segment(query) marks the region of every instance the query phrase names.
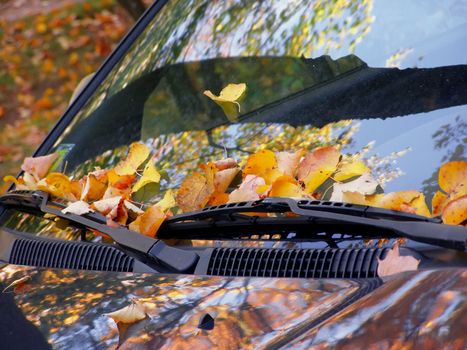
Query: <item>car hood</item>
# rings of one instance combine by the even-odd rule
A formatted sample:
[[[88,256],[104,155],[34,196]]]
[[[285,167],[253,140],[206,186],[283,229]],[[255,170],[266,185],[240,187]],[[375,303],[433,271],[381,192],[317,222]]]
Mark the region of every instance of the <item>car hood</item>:
[[[467,270],[461,269],[427,270],[395,275],[383,282],[378,279],[364,281],[345,279],[289,279],[239,278],[99,272],[29,268],[7,265],[0,270],[0,277],[3,288],[25,276],[24,282],[6,289],[1,298],[2,313],[7,316],[0,327],[0,336],[5,347],[82,349],[87,348],[120,348],[199,349],[279,348],[283,346],[300,349],[319,348],[352,348],[372,344],[383,349],[394,343],[421,348],[440,348],[448,344],[465,345],[467,282]],[[107,314],[131,304],[134,298],[146,304],[147,318],[132,324],[116,324]],[[206,314],[214,318],[214,329],[202,330],[197,327]]]

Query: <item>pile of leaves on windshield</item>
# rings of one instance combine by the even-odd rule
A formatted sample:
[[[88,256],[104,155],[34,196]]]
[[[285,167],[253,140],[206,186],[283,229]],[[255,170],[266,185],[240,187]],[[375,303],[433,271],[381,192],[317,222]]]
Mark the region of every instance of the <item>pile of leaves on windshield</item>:
[[[16,189],[37,190],[68,200],[71,204],[62,211],[81,215],[96,211],[106,216],[108,225],[114,226],[121,225],[145,235],[154,237],[163,221],[175,213],[199,210],[209,205],[217,205],[234,202],[251,201],[269,197],[280,197],[318,199],[367,205],[427,216],[440,216],[445,224],[464,225],[467,219],[467,161],[454,161],[442,165],[439,172],[439,190],[433,198],[431,213],[421,192],[410,190],[384,194],[376,179],[371,174],[371,170],[359,156],[341,154],[338,148],[333,146],[318,148],[311,151],[299,150],[292,152],[275,152],[264,149],[248,156],[242,168],[236,160],[229,158],[202,164],[193,172],[186,177],[177,191],[168,190],[160,201],[153,205],[134,202],[134,194],[145,186],[160,182],[161,176],[151,156],[150,148],[142,143],[132,143],[126,156],[112,169],[96,169],[79,179],[71,178],[62,173],[49,171],[57,158],[57,154],[25,159],[22,166],[24,173],[19,179],[7,175],[3,180],[15,183]]]

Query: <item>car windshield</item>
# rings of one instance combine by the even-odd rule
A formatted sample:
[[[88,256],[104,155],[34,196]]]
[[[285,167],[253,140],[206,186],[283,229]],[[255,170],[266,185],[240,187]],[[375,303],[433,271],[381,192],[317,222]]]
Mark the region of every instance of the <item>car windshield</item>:
[[[311,151],[320,147],[335,146],[341,154],[357,157],[368,167],[384,192],[414,190],[422,192],[428,204],[438,189],[438,170],[443,163],[465,159],[467,98],[467,5],[464,1],[396,0],[391,2],[366,0],[350,1],[291,0],[285,1],[230,0],[226,1],[190,0],[172,0],[163,6],[103,81],[56,142],[52,151],[59,151],[63,160],[61,170],[75,179],[97,168],[112,168],[127,155],[129,144],[140,141],[149,147],[155,164],[162,177],[160,184],[145,199],[149,203],[159,201],[168,189],[177,189],[188,175],[199,169],[199,165],[224,158],[233,158],[243,166],[250,155],[262,150],[281,152]],[[215,97],[231,83],[240,89],[241,98],[221,101]],[[332,191],[322,191],[327,199]]]

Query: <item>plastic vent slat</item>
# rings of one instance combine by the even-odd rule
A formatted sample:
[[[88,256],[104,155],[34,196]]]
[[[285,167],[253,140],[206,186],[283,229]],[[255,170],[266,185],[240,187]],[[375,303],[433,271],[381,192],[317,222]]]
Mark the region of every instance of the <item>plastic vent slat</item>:
[[[386,248],[333,249],[287,249],[265,248],[214,248],[208,266],[207,275],[258,277],[330,278],[372,278],[377,276],[377,270],[378,258],[384,255]]]
[[[26,239],[19,239],[14,242],[10,257],[10,263],[14,264],[43,267],[69,269],[81,269],[99,271],[106,271],[129,272],[133,270],[134,259],[128,256],[114,247],[107,245],[100,245],[82,242],[43,241]]]

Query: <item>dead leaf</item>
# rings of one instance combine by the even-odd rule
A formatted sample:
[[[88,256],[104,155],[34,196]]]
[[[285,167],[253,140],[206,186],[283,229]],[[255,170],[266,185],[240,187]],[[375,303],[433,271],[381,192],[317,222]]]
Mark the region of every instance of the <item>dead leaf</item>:
[[[378,259],[378,267],[377,272],[379,277],[387,276],[401,272],[408,271],[417,270],[420,261],[412,256],[401,256],[399,252],[399,247],[397,244],[390,250],[389,250],[386,256],[383,260]]]
[[[99,181],[97,177],[93,174],[89,174],[86,178],[86,181],[82,190],[80,198],[83,201],[93,201],[98,200],[102,198],[107,188],[107,181],[103,182]]]
[[[305,196],[302,188],[294,178],[287,175],[285,175],[278,178],[272,185],[269,194],[270,197],[278,197],[299,198],[304,198]]]
[[[374,194],[378,186],[378,182],[374,179],[370,173],[365,173],[355,180],[349,182],[343,183],[333,183],[333,191],[331,196],[329,200],[337,202],[343,202],[344,198],[343,196],[344,192],[357,192],[365,195]]]
[[[76,201],[76,199],[72,192],[71,181],[67,176],[61,173],[56,172],[52,172],[47,175],[45,179],[43,179],[37,183],[37,189],[48,193],[56,197],[62,198],[66,199],[70,201]]]
[[[78,215],[82,215],[90,212],[94,212],[94,211],[87,202],[83,201],[77,201],[70,204],[65,208],[60,211],[65,214],[70,213]]]
[[[207,178],[206,176],[198,172],[195,172],[183,181],[176,195],[176,201],[179,207],[185,212],[198,210],[203,208],[208,202],[215,190],[214,185],[214,179]]]
[[[215,95],[209,90],[204,91],[204,95],[208,97],[221,107],[230,122],[234,123],[238,121],[237,118],[239,113],[241,109],[240,105],[237,101],[244,95],[247,86],[244,82],[240,84],[229,84],[221,90],[219,96]]]
[[[114,169],[115,173],[120,176],[128,175],[132,175],[136,172],[138,168],[148,157],[150,153],[150,150],[145,144],[136,142],[131,144],[129,148],[129,151],[127,156],[124,160],[120,161]]]
[[[448,199],[447,195],[441,192],[442,191],[437,191],[433,197],[432,200],[432,216],[437,216],[441,215],[445,207],[449,200]]]
[[[375,203],[378,207],[420,215],[428,217],[431,217],[431,214],[426,204],[424,195],[418,191],[412,190],[408,190],[406,191],[401,191],[389,193],[380,198],[377,203]]]
[[[230,203],[234,202],[251,201],[257,200],[261,198],[261,196],[265,197],[265,192],[258,193],[258,189],[264,187],[266,183],[264,179],[258,176],[252,175],[247,175],[240,185],[239,188],[231,192],[229,196],[228,202]],[[271,186],[267,185],[267,192]]]
[[[132,188],[131,192],[136,192],[140,189],[146,185],[150,183],[157,183],[160,181],[160,177],[161,177],[159,173],[156,169],[152,161],[149,161],[146,165],[144,169],[143,173],[141,177]]]
[[[276,152],[275,156],[277,161],[278,169],[282,174],[287,175],[292,177],[296,176],[298,165],[305,152],[304,150],[299,150],[295,152]]]
[[[129,229],[150,237],[155,237],[159,228],[162,224],[166,216],[162,210],[156,204],[147,209],[142,215],[138,216],[136,220],[130,223]]]
[[[248,157],[247,162],[243,171],[243,175],[255,175],[265,180],[267,184],[272,184],[282,173],[279,171],[275,153],[269,150],[261,150],[253,154]]]
[[[26,157],[23,162],[21,166],[22,170],[31,174],[35,177],[37,181],[45,177],[45,176],[52,165],[58,157],[58,153],[55,153],[44,156],[36,157]]]
[[[31,280],[31,276],[27,275],[26,275],[14,281],[7,286],[2,292],[3,293],[8,293],[8,290],[11,289],[13,293],[23,292],[26,290],[24,290],[27,283],[27,282]]]
[[[440,188],[447,193],[451,200],[467,195],[467,161],[452,161],[454,162],[449,162],[442,165],[439,172],[439,177],[438,179]]]
[[[176,203],[172,190],[171,191],[170,189],[165,192],[163,199],[162,199],[158,202],[155,205],[158,207],[164,212],[175,206],[176,206],[177,203]]]
[[[120,309],[107,314],[106,315],[114,320],[117,324],[119,323],[130,324],[142,320],[147,317],[146,308],[146,304],[135,299],[131,301],[131,304]]]
[[[214,176],[214,183],[215,191],[218,192],[222,193],[226,191],[232,181],[240,170],[240,168],[236,167],[232,168],[229,168],[222,170],[216,172]]]
[[[215,165],[218,170],[223,170],[237,167],[238,165],[236,160],[232,158],[226,158],[214,162]]]
[[[444,224],[457,225],[464,225],[467,220],[467,195],[464,196],[449,202],[445,207],[442,213],[442,219]]]
[[[365,164],[362,160],[356,160],[350,157],[348,159],[340,161],[336,172],[332,177],[337,181],[344,181],[353,177],[357,176],[362,175],[369,172],[370,170]]]
[[[307,154],[299,165],[297,175],[299,180],[305,184],[305,189],[307,193],[311,194],[335,172],[340,158],[340,153],[335,147],[323,147]]]

